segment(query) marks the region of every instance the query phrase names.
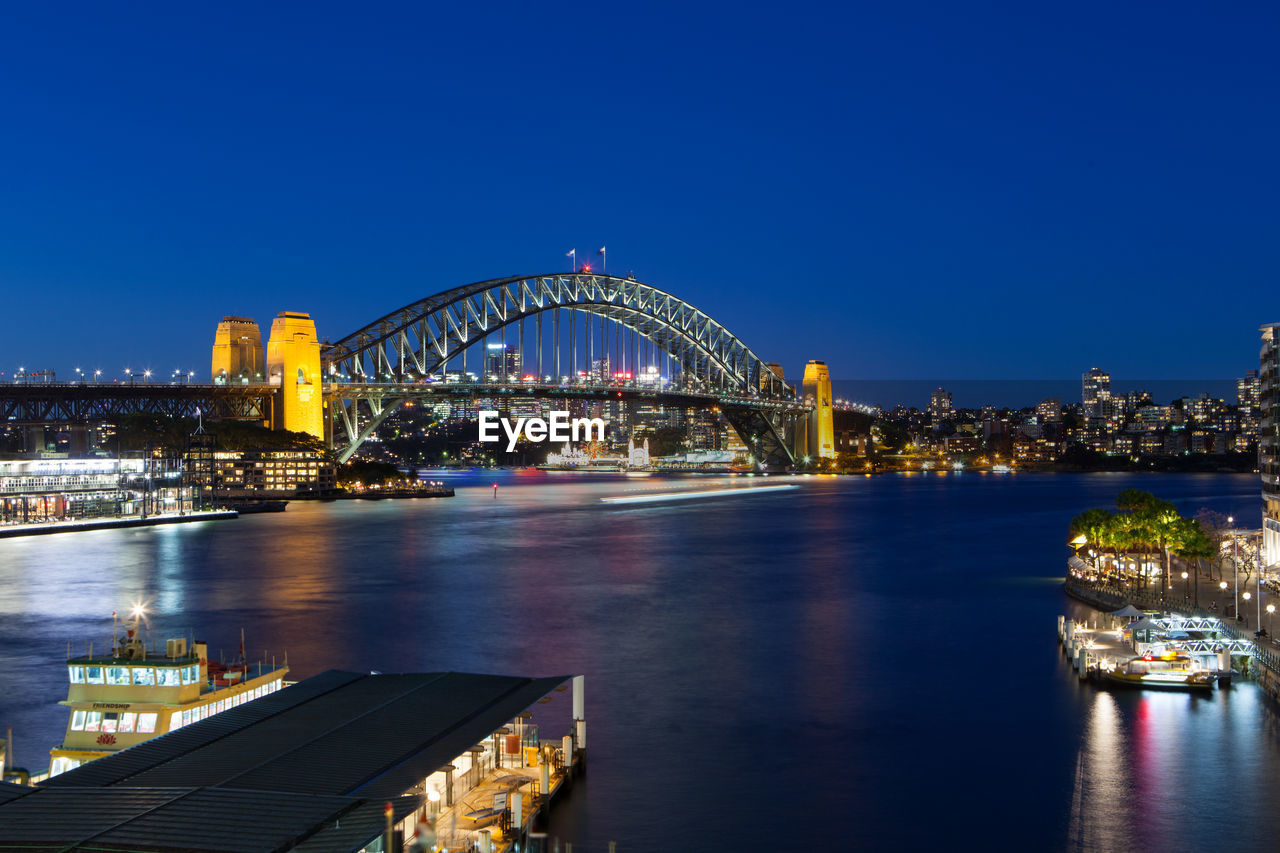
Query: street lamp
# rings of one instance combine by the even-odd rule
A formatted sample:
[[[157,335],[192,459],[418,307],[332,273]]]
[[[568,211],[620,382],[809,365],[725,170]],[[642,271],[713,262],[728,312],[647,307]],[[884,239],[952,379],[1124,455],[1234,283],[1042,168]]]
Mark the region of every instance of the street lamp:
[[[95,383],[97,383],[102,372],[102,369],[95,369],[94,374],[94,379]]]
[[[1251,593],[1246,590],[1242,596],[1245,601],[1246,605],[1252,597]],[[1237,620],[1239,620],[1241,616],[1237,615]],[[1246,621],[1246,628],[1247,626],[1247,619]]]
[[[1268,615],[1268,633],[1272,634],[1273,616],[1276,608],[1274,604],[1268,604],[1266,608]]]
[[[1224,579],[1219,585],[1221,591],[1224,596],[1228,586],[1227,582]],[[1225,604],[1224,606],[1224,612],[1225,610]]]
[[[1184,581],[1185,597],[1189,600],[1190,596],[1189,579],[1189,573],[1185,571],[1182,572],[1182,577]]]

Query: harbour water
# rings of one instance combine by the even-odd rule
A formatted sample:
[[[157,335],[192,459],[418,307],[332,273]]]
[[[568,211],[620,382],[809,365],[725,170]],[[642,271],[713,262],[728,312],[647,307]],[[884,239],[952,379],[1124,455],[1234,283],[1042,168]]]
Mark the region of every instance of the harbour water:
[[[0,726],[13,726],[18,763],[40,769],[66,726],[64,654],[109,638],[111,611],[148,598],[158,636],[192,633],[233,654],[243,626],[251,657],[287,655],[297,678],[328,669],[586,674],[589,771],[555,815],[552,831],[580,851],[678,849],[900,849],[955,842],[1014,849],[1263,849],[1280,832],[1280,716],[1249,683],[1209,696],[1104,692],[1076,680],[1051,635],[1057,613],[1086,613],[1062,594],[1067,522],[1084,507],[1109,505],[1123,487],[1147,488],[1191,513],[1203,506],[1251,520],[1260,514],[1256,475],[962,474],[797,479],[800,489],[691,501],[616,504],[601,498],[752,481],[513,472],[452,476],[458,497],[448,499],[291,504],[287,512],[219,522],[0,541]]]

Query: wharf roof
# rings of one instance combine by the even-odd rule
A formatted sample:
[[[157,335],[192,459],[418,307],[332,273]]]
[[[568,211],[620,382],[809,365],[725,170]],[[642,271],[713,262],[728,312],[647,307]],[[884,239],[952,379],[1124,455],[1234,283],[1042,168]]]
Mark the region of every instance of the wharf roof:
[[[562,684],[569,676],[542,678],[445,673],[368,675],[332,670],[105,758],[96,760],[43,782],[45,788],[220,788],[387,800],[401,795]]]
[[[379,835],[384,827],[383,802],[344,797],[214,788],[49,788],[23,788],[24,793],[0,804],[4,849],[32,851],[187,851],[358,850]],[[394,819],[399,821],[422,805],[422,796],[393,799]]]

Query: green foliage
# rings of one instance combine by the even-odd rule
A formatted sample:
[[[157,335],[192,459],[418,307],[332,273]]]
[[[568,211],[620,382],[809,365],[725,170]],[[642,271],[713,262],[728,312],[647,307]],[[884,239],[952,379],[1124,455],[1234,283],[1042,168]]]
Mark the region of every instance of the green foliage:
[[[405,475],[393,464],[369,460],[351,460],[337,469],[338,486],[347,487],[359,483],[366,486],[373,485],[385,486],[388,482],[393,482],[404,479]]]
[[[150,445],[152,450],[178,455],[186,451],[190,437],[198,427],[196,419],[178,418],[152,414],[141,413],[122,416],[116,423],[120,451],[144,451]],[[323,441],[305,433],[271,430],[255,422],[231,421],[205,421],[203,425],[205,432],[214,436],[219,450],[237,451],[242,450],[305,449],[325,452]]]
[[[667,426],[656,428],[648,437],[650,444],[649,450],[651,457],[669,456],[684,451],[685,431],[679,428]]]

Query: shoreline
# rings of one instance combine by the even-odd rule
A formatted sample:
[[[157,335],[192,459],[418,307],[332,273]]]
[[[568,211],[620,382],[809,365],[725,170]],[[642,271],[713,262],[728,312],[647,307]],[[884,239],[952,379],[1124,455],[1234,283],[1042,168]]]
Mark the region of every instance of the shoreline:
[[[146,527],[193,522],[234,519],[239,517],[239,513],[233,510],[215,510],[191,512],[183,514],[166,514],[147,517],[74,520],[12,525],[0,527],[0,539],[66,533],[84,532],[95,530]]]

